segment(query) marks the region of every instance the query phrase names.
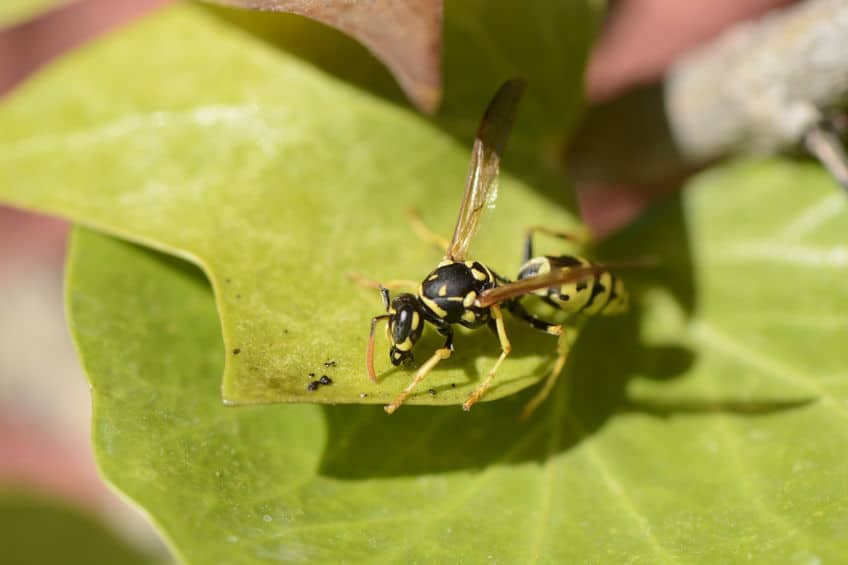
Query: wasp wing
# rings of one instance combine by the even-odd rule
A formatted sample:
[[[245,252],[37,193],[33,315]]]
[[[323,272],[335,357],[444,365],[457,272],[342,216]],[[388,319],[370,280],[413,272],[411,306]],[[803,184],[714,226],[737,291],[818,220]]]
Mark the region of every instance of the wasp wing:
[[[657,263],[652,257],[638,260],[589,265],[580,267],[567,267],[502,285],[483,291],[475,301],[475,305],[484,308],[507,300],[525,295],[540,289],[557,287],[567,283],[575,282],[589,279],[600,273],[616,269],[651,266]]]
[[[521,79],[512,79],[503,84],[490,102],[482,119],[473,146],[466,186],[452,239],[446,251],[446,257],[452,260],[460,261],[465,259],[485,208],[494,203],[497,193],[497,183],[500,160],[516,115],[519,102],[525,87],[525,82]]]
[[[482,292],[475,302],[475,305],[484,308],[510,299],[528,294],[539,289],[556,287],[566,283],[588,279],[599,273],[607,271],[608,267],[600,265],[591,265],[591,266],[561,269],[498,286]]]

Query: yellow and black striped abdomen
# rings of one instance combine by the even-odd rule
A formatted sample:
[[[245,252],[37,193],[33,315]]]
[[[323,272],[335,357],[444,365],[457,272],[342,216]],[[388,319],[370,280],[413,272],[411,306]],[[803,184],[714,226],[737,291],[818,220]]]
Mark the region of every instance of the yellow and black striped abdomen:
[[[628,295],[621,280],[609,271],[604,271],[584,280],[564,284],[557,288],[541,289],[533,292],[550,304],[570,314],[599,315],[611,315],[625,312],[628,306]],[[594,265],[588,259],[570,255],[538,257],[531,259],[523,265],[518,274],[519,280],[561,269],[569,270]]]

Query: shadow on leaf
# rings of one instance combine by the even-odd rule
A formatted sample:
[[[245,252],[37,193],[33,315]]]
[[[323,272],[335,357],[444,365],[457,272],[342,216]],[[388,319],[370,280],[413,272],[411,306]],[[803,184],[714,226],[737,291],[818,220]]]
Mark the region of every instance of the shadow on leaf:
[[[672,380],[688,371],[696,360],[694,351],[677,343],[647,343],[639,333],[645,311],[639,306],[639,296],[656,287],[671,295],[686,321],[692,314],[696,303],[690,255],[680,195],[675,196],[668,202],[605,243],[598,250],[602,257],[660,256],[660,267],[626,275],[635,299],[632,311],[627,316],[590,319],[574,346],[564,372],[548,400],[526,424],[517,420],[522,407],[536,391],[536,386],[523,393],[489,403],[479,404],[468,414],[455,407],[436,409],[406,406],[389,418],[380,407],[332,406],[324,408],[329,435],[319,471],[327,476],[352,479],[448,472],[531,461],[542,462],[568,450],[603,427],[609,419],[623,413],[639,413],[656,416],[724,413],[750,417],[802,407],[811,399],[749,400],[695,398],[676,401],[633,400],[627,396],[628,383],[636,377],[660,382]],[[529,333],[529,339],[545,340],[539,334]],[[550,362],[539,370],[547,371]],[[518,342],[514,350],[520,354]]]

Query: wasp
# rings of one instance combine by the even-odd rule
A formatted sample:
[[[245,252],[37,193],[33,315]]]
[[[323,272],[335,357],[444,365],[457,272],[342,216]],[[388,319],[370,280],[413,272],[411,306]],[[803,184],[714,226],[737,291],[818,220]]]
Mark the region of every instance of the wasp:
[[[411,382],[384,410],[390,414],[397,410],[424,379],[440,362],[449,358],[454,350],[454,325],[473,329],[488,326],[498,338],[501,351],[500,356],[480,384],[467,398],[462,406],[467,412],[485,394],[512,348],[505,328],[503,311],[545,333],[558,337],[557,358],[544,386],[523,410],[526,418],[547,397],[565,363],[571,343],[562,325],[549,322],[529,313],[522,304],[525,298],[534,294],[553,307],[575,317],[621,313],[627,309],[628,295],[620,278],[610,272],[610,265],[600,265],[578,256],[533,256],[533,236],[538,233],[575,241],[579,238],[561,231],[539,227],[528,228],[524,248],[524,262],[514,282],[503,277],[484,264],[468,257],[470,246],[484,212],[494,202],[501,158],[525,87],[523,79],[512,79],[503,84],[490,102],[480,123],[473,146],[468,175],[453,236],[449,241],[429,230],[417,216],[413,216],[413,226],[421,237],[445,248],[444,259],[422,281],[396,280],[382,284],[355,276],[356,281],[380,291],[386,313],[372,318],[366,354],[368,376],[377,383],[374,365],[375,330],[379,322],[386,321],[390,362],[396,366],[412,359],[414,346],[423,333],[425,323],[432,325],[446,340],[417,370]],[[415,288],[415,293],[407,292],[391,297],[390,288]]]

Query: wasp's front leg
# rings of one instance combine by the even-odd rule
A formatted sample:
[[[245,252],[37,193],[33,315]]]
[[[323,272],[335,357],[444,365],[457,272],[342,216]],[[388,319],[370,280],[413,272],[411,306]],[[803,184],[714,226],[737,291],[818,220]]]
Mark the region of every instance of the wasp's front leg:
[[[453,351],[453,333],[450,326],[446,326],[438,330],[447,337],[445,343],[441,348],[437,349],[431,357],[417,371],[413,379],[407,387],[388,405],[383,408],[389,414],[393,413],[404,403],[406,399],[420,383],[436,366],[441,361],[450,357]]]
[[[483,382],[467,399],[462,406],[464,411],[469,411],[474,404],[483,396],[489,387],[495,376],[497,371],[502,363],[509,354],[512,348],[505,330],[502,312],[499,305],[495,304],[490,307],[490,311],[495,324],[496,332],[499,339],[502,351],[500,356],[494,366],[489,372]]]

